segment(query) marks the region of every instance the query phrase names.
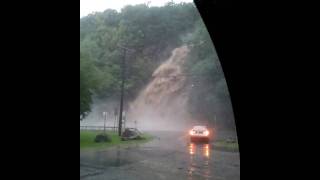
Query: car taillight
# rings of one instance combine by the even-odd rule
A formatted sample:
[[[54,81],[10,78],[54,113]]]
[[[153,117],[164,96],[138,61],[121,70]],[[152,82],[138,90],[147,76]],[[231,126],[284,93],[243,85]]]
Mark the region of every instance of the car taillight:
[[[205,136],[208,136],[209,135],[209,131],[207,129],[204,133]]]

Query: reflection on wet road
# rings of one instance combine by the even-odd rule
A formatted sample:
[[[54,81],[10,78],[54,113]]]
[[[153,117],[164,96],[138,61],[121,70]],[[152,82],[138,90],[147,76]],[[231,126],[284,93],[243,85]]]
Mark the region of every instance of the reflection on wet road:
[[[193,179],[194,174],[198,174],[196,175],[201,176],[205,179],[210,179],[210,170],[211,168],[209,163],[210,157],[210,150],[211,150],[208,143],[202,143],[204,144],[199,143],[195,143],[191,142],[190,144],[189,142],[189,148],[190,160],[188,170],[188,178],[189,180],[193,180],[194,178]]]
[[[209,158],[210,154],[210,150],[209,145],[208,143],[203,144],[199,143],[197,144],[193,142],[189,143],[189,151],[190,155],[197,155],[195,154],[198,148],[198,151],[200,151],[199,154],[208,158]]]
[[[118,180],[122,179],[135,180],[155,180],[159,179],[190,180],[207,180],[211,179],[218,180],[236,180],[240,179],[239,154],[237,153],[215,151],[210,143],[190,143],[188,138],[180,132],[150,132],[157,137],[149,143],[132,145],[125,147],[117,147],[96,151],[80,151],[80,179],[89,179],[96,180],[105,179]]]

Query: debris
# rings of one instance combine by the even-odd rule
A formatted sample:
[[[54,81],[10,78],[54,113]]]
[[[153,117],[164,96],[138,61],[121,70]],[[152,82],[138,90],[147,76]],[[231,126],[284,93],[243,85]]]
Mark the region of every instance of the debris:
[[[126,128],[124,132],[122,134],[122,138],[121,138],[123,141],[127,140],[140,139],[144,139],[141,136],[141,132],[139,131],[135,128]]]

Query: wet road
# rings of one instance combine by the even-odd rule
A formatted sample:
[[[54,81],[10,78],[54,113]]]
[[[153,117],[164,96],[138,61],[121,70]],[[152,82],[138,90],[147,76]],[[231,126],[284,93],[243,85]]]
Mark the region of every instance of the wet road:
[[[87,180],[159,180],[165,179],[184,180],[205,180],[209,179],[220,180],[236,180],[240,179],[240,165],[239,154],[234,152],[226,152],[215,150],[211,144],[199,143],[190,143],[187,137],[182,132],[149,132],[157,137],[149,143],[132,145],[125,147],[119,147],[109,148],[105,150],[92,151],[80,151],[80,179]]]

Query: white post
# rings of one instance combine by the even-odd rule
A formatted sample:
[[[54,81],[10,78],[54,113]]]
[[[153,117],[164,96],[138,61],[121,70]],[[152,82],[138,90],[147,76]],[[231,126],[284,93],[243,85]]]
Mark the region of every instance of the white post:
[[[114,131],[116,132],[117,131],[116,126],[117,128],[117,124],[119,124],[118,121],[118,112],[116,108],[114,110],[114,118],[115,116],[114,125]]]
[[[113,129],[115,132],[116,126],[116,115],[114,113],[114,124]]]
[[[107,112],[103,112],[104,117],[105,115],[104,119],[104,133],[106,133],[105,130],[106,132],[106,127],[105,126],[106,126]]]
[[[126,124],[125,125],[126,121],[126,113],[127,112],[123,111],[123,128],[124,126],[123,130],[125,130],[125,126]]]
[[[217,131],[217,122],[216,115],[214,115],[215,127],[215,131]]]

